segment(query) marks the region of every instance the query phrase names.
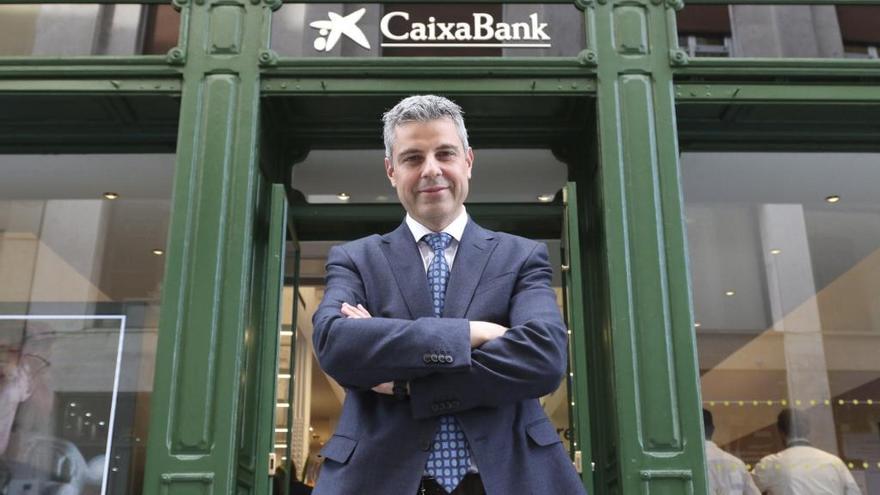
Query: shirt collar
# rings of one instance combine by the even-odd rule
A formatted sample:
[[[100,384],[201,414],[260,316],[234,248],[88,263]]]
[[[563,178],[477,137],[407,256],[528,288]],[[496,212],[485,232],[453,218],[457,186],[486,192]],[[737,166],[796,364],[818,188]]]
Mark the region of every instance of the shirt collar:
[[[465,207],[462,205],[462,212],[446,227],[441,231],[447,233],[453,237],[457,242],[460,242],[468,220],[468,216]],[[413,236],[417,244],[425,235],[434,232],[423,225],[416,220],[407,212],[405,221]]]

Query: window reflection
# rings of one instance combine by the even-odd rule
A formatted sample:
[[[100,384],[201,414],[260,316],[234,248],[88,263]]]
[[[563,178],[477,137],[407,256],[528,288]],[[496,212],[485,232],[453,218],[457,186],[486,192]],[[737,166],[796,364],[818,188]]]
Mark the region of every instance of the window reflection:
[[[0,155],[0,295],[0,493],[141,494],[158,325],[159,305],[174,164],[172,155]]]
[[[703,405],[714,417],[716,445],[742,460],[753,472],[761,460],[801,441],[841,459],[864,494],[880,494],[880,363],[876,358],[880,344],[880,156],[875,154],[813,153],[684,153],[681,158]],[[783,410],[795,410],[810,427],[799,439],[783,435],[777,423]]]
[[[880,23],[880,6],[812,5],[689,5],[677,14],[679,45],[693,57],[753,57],[798,58],[877,58],[880,44],[880,32],[876,28]]]
[[[179,26],[179,14],[170,6],[73,4],[0,5],[0,56],[66,56],[164,54],[177,43]]]

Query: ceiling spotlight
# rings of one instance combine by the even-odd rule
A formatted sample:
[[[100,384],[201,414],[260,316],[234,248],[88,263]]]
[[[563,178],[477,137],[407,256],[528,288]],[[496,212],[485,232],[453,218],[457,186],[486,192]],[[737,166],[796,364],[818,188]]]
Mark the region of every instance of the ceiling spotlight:
[[[346,193],[339,193],[338,195],[337,193],[337,198],[341,201],[347,201],[350,199],[350,195]]]
[[[556,195],[552,194],[543,194],[537,196],[537,200],[541,202],[552,202]]]
[[[837,195],[833,195],[826,197],[825,200],[828,203],[833,204],[839,202],[841,198]]]
[[[377,201],[388,201],[388,196],[384,195],[379,195],[375,197]]]
[[[114,200],[119,198],[119,194],[114,192],[106,192],[102,194],[104,198],[110,200]]]
[[[695,322],[694,325],[695,328],[699,328],[701,327],[701,323],[699,322]]]
[[[164,250],[156,248],[151,251],[152,253],[153,254],[157,256],[161,256],[164,254]]]
[[[771,254],[776,255],[780,254],[782,252],[781,249],[775,248],[773,249],[771,249],[770,252]]]
[[[731,290],[727,291],[725,293],[726,296],[733,296],[735,295],[735,291]]]
[[[314,430],[314,428],[310,426],[309,429],[310,432],[313,432]]]

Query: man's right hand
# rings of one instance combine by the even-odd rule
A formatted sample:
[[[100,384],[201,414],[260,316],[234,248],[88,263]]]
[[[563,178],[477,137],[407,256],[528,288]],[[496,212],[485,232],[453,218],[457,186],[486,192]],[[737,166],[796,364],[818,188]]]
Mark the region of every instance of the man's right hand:
[[[470,321],[470,343],[472,348],[480,347],[480,346],[489,341],[502,336],[509,329],[494,323],[482,321]]]

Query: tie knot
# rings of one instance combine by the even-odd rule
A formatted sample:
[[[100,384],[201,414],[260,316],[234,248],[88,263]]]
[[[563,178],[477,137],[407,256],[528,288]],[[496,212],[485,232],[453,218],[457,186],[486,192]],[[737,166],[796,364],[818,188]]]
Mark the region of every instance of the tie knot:
[[[438,233],[431,233],[424,236],[423,240],[436,252],[445,250],[449,245],[452,239],[451,235],[445,232]]]

